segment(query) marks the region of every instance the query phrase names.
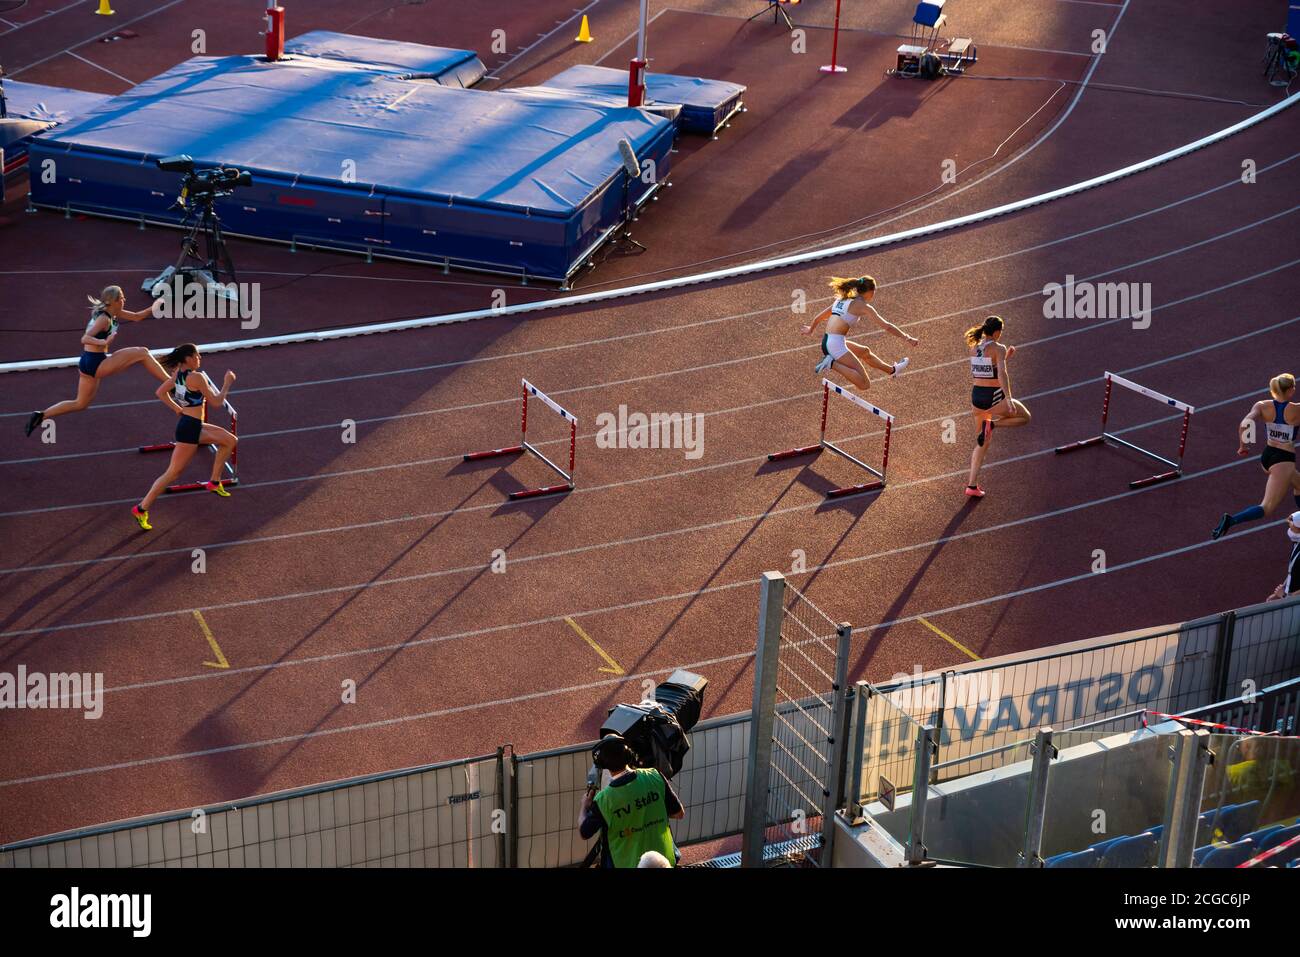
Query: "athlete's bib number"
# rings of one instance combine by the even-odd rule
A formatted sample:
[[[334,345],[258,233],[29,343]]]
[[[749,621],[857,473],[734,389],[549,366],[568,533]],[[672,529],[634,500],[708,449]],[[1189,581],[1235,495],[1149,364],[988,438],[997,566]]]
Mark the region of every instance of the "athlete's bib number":
[[[1290,444],[1293,442],[1293,427],[1288,425],[1281,425],[1274,423],[1267,423],[1267,440],[1271,442]]]
[[[993,359],[986,357],[970,357],[972,375],[975,379],[992,379],[996,378]]]

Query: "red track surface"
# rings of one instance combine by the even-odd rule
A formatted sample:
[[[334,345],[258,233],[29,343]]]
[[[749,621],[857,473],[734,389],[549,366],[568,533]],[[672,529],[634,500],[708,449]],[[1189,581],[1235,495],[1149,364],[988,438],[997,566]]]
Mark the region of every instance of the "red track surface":
[[[791,578],[833,618],[855,623],[852,676],[877,679],[966,660],[923,619],[982,658],[1197,615],[1261,599],[1279,575],[1286,548],[1278,530],[1261,525],[1207,542],[1219,512],[1256,501],[1263,476],[1233,456],[1233,425],[1281,364],[1299,325],[1297,114],[1292,111],[1246,134],[1136,178],[977,228],[857,258],[599,308],[209,358],[209,371],[238,370],[242,484],[229,502],[201,494],[159,500],[151,534],[137,533],[127,513],[162,465],[129,450],[172,429],[137,371],[107,382],[94,409],[59,421],[56,447],[21,438],[21,414],[71,389],[70,371],[3,377],[0,464],[4,495],[0,670],[103,672],[109,695],[100,721],[59,710],[0,714],[0,840],[477,752],[511,741],[521,752],[591,738],[611,705],[639,697],[642,683],[685,665],[709,677],[708,715],[748,708],[757,576],[803,550],[810,572]],[[825,505],[822,491],[858,478],[844,461],[765,463],[766,452],[816,439],[816,343],[798,336],[794,289],[822,304],[826,274],[867,271],[885,283],[876,305],[921,338],[906,376],[874,382],[868,398],[898,416],[887,491]],[[898,225],[1005,201],[1156,153],[1256,111],[1248,105],[1090,90],[1053,135],[1003,171]],[[1105,369],[1197,405],[1184,480],[1130,494],[1126,482],[1152,471],[1144,461],[1108,448],[1055,458],[1052,447],[1096,432]],[[969,505],[960,493],[972,438],[960,331],[991,311],[1008,317],[1015,390],[1036,415],[1029,428],[995,434],[984,478],[989,497]],[[580,417],[576,493],[510,505],[504,493],[548,477],[536,461],[461,463],[461,452],[514,442],[520,377],[527,376]],[[1128,10],[1093,80],[1272,101],[1218,53],[1193,77],[1141,74],[1161,3]],[[925,191],[906,181],[919,156],[937,170],[953,100],[968,88],[957,80],[894,130],[899,148],[863,159],[873,178],[896,188],[872,213]],[[1066,276],[1152,284],[1152,325],[1043,318],[1041,290]],[[596,448],[596,415],[630,410],[705,413],[704,455]],[[739,250],[794,234],[794,215],[755,215],[727,236],[674,194],[653,213],[664,247]],[[350,319],[449,311],[423,287],[379,286],[369,271],[348,288]],[[2,231],[5,269],[37,269],[72,225],[44,215]],[[1170,451],[1178,426],[1156,403],[1121,394],[1110,427]],[[1011,82],[976,89],[988,123],[970,143],[981,157],[1025,117]],[[844,175],[793,177],[778,192],[826,224]],[[740,171],[743,159],[721,155],[749,117],[674,173],[678,185]],[[850,449],[875,456],[880,431],[840,403],[831,430]],[[4,302],[27,296],[23,322],[53,313],[48,283],[3,276]],[[286,310],[286,328],[334,324],[340,287],[311,286],[317,309]],[[755,212],[780,171],[768,163],[721,201]],[[753,109],[767,147],[750,150],[755,165],[804,114]],[[74,227],[99,242],[137,240],[130,226],[85,222]],[[560,450],[561,424],[538,412],[536,440]],[[566,620],[570,617],[627,672],[616,677]],[[218,670],[193,610],[200,610],[231,667]],[[175,241],[162,232],[144,234],[146,262]],[[340,704],[340,682],[357,681],[357,704]],[[873,349],[898,357],[897,340],[871,336]],[[207,550],[207,574],[190,572],[194,547]],[[1258,183],[1239,183],[1244,158],[1258,164]],[[342,420],[356,420],[357,444],[340,442]],[[385,265],[388,278],[427,277],[422,271]],[[1093,575],[1094,549],[1104,549],[1110,571]],[[496,548],[508,555],[504,575],[488,569]],[[956,421],[956,444],[942,441],[947,418]],[[338,260],[292,259],[297,270]],[[662,251],[655,268],[682,264]]]

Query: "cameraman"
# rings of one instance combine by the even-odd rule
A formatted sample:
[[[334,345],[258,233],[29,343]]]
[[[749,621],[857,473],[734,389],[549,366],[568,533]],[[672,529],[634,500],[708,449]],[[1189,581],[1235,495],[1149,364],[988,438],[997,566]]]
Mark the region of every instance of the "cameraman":
[[[583,839],[590,839],[603,829],[602,867],[635,868],[646,851],[657,851],[670,861],[675,860],[676,855],[668,820],[685,818],[684,808],[663,775],[656,769],[629,768],[634,756],[622,736],[608,733],[593,749],[593,760],[596,768],[610,771],[610,784],[597,792],[595,782],[590,780],[580,808],[579,831]]]

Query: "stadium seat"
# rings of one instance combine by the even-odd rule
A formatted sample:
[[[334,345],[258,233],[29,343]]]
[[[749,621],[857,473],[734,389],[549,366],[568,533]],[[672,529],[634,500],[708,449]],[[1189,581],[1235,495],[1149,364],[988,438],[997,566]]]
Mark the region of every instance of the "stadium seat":
[[[1096,866],[1098,857],[1097,852],[1092,848],[1077,852],[1068,852],[1048,858],[1044,863],[1046,868],[1091,868]]]
[[[1235,842],[1257,825],[1261,806],[1257,799],[1243,804],[1222,808],[1217,825],[1223,833],[1223,840],[1230,842]]]
[[[1272,831],[1256,843],[1260,852],[1273,848],[1300,834],[1300,823],[1287,827],[1279,827]]]
[[[1282,829],[1282,825],[1271,825],[1252,832],[1243,837],[1253,840],[1262,851],[1265,847],[1263,841],[1268,837],[1277,831]]]
[[[1127,839],[1130,835],[1123,835],[1112,838],[1090,845],[1090,849],[1096,852],[1099,860],[1109,848],[1120,841]]]
[[[1234,844],[1214,846],[1197,865],[1202,868],[1234,868],[1254,855],[1258,851],[1253,842],[1246,838]]]
[[[1104,868],[1149,868],[1155,866],[1158,842],[1154,835],[1148,832],[1136,836],[1123,838],[1115,842],[1108,847],[1102,856],[1098,866]]]

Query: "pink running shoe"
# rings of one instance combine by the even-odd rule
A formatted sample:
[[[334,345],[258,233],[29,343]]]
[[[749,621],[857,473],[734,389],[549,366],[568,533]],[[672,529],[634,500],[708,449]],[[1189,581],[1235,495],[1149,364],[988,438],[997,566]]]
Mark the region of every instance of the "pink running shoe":
[[[977,498],[981,498],[985,495],[985,491],[979,486],[968,486],[965,489],[965,493],[968,497]]]

